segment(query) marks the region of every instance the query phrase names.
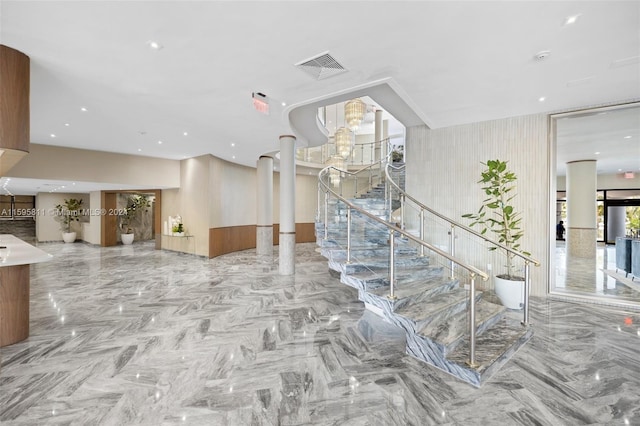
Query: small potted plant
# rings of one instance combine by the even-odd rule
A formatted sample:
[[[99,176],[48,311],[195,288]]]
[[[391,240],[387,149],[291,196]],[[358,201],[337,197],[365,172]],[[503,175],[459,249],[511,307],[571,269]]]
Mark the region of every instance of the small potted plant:
[[[123,213],[121,216],[121,240],[123,244],[128,245],[133,243],[134,237],[132,223],[142,212],[147,210],[151,206],[147,196],[137,194],[129,197],[127,202],[127,206],[123,209]]]
[[[517,176],[507,168],[507,162],[499,160],[490,160],[483,164],[488,168],[481,172],[481,179],[478,183],[483,184],[482,189],[487,197],[483,202],[477,213],[463,215],[462,217],[472,219],[471,227],[477,225],[482,227],[481,233],[492,232],[497,236],[498,242],[509,248],[530,256],[530,253],[520,250],[520,241],[524,234],[521,226],[521,215],[516,211],[511,203],[515,196]],[[520,309],[523,302],[524,277],[517,275],[514,262],[515,254],[506,250],[502,250],[506,260],[506,273],[495,276],[495,292],[506,307],[512,309]],[[493,250],[499,249],[494,246],[488,249]]]
[[[63,203],[56,205],[56,218],[61,224],[61,228],[63,240],[66,243],[73,243],[76,239],[77,235],[75,231],[72,231],[72,222],[81,220],[80,219],[79,211],[82,207],[83,200],[73,198],[69,199],[65,199]]]

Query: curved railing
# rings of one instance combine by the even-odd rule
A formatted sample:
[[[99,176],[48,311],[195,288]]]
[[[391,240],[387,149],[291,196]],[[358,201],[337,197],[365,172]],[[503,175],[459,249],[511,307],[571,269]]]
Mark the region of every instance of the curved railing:
[[[380,160],[380,155],[384,155],[383,151],[389,146],[390,138],[380,140],[368,143],[355,144],[350,156],[346,160],[346,166],[361,166],[373,164]],[[320,164],[324,165],[330,157],[336,154],[335,142],[329,142],[321,146],[300,148],[296,152],[296,160],[308,163]]]
[[[475,365],[475,346],[476,336],[475,305],[476,301],[475,292],[475,278],[480,277],[485,281],[490,277],[487,273],[461,260],[439,248],[415,236],[398,226],[369,212],[350,201],[344,193],[344,188],[342,184],[347,177],[354,177],[362,173],[372,173],[369,171],[377,166],[381,172],[390,155],[390,153],[381,160],[360,170],[353,172],[337,169],[331,165],[320,171],[318,177],[318,209],[317,218],[320,222],[321,198],[321,192],[324,196],[324,240],[328,239],[329,207],[329,201],[332,197],[345,204],[347,209],[346,264],[351,263],[351,245],[352,212],[355,211],[384,226],[389,231],[389,268],[388,277],[390,288],[389,299],[395,299],[395,239],[397,235],[412,241],[420,246],[422,253],[426,249],[446,259],[454,265],[467,271],[470,279],[469,286],[469,322],[470,326],[469,335],[470,354],[469,365]],[[340,179],[340,183],[336,185],[335,179]],[[380,172],[381,183],[384,177]],[[330,179],[333,173],[334,180]],[[332,186],[336,187],[335,191]]]
[[[401,228],[405,229],[405,207],[407,200],[414,204],[419,210],[419,236],[420,240],[425,240],[425,211],[442,220],[450,226],[449,235],[449,252],[453,257],[455,253],[456,230],[460,230],[476,237],[496,248],[504,250],[512,255],[521,259],[524,263],[524,277],[525,281],[524,288],[523,324],[527,325],[529,321],[530,268],[530,263],[539,266],[540,262],[532,257],[489,238],[485,235],[465,225],[461,224],[430,208],[411,196],[394,181],[391,175],[391,170],[399,171],[405,168],[404,164],[397,167],[388,162],[385,167],[385,178],[389,185],[389,193],[395,188],[400,200]],[[451,262],[451,273],[454,274],[455,265]],[[421,246],[421,255],[424,249]],[[387,198],[392,198],[390,193]]]

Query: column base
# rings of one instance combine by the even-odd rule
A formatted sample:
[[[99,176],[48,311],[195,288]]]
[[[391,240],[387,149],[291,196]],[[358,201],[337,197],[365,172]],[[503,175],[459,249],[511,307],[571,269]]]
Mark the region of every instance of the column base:
[[[597,231],[596,229],[582,228],[573,228],[569,227],[567,230],[567,235],[566,239],[567,243],[567,255],[574,257],[591,259],[595,259],[596,255],[596,249]]]
[[[267,255],[271,256],[273,253],[273,226],[261,225],[256,226],[256,255]]]
[[[295,253],[296,237],[295,233],[286,233],[281,232],[279,236],[279,275],[295,275]]]

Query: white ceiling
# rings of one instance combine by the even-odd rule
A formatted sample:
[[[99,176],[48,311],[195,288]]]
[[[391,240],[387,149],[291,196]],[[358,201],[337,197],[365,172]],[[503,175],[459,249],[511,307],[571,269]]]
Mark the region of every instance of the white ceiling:
[[[317,2],[233,1],[26,1],[0,0],[0,42],[31,56],[31,141],[37,143],[178,159],[209,153],[227,160],[254,167],[258,156],[278,150],[278,135],[292,133],[289,113],[299,107],[384,80],[392,83],[401,98],[424,123],[434,128],[512,116],[567,110],[640,98],[640,1],[587,1],[511,1]],[[295,67],[296,63],[327,51],[346,67],[348,72],[322,80],[315,80]],[[270,99],[270,116],[262,115],[252,108],[251,92],[264,92]],[[566,16],[581,15],[575,24],[564,25]],[[545,49],[552,53],[540,62],[534,56]],[[384,108],[391,100],[371,97]],[[158,51],[149,47],[152,39],[163,46]],[[297,134],[303,144],[306,134]]]

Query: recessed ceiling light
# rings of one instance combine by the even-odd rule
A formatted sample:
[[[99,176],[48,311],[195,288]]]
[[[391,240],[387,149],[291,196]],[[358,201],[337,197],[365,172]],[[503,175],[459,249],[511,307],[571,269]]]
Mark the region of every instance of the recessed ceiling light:
[[[188,136],[188,132],[184,131],[186,132],[183,132],[183,134],[184,136]]]
[[[51,139],[52,138],[55,138],[57,136],[54,134],[50,134]]]
[[[630,135],[628,135],[623,138],[625,139],[629,139],[633,137]]]
[[[87,112],[88,111],[86,107],[81,107],[81,111],[83,112]]]
[[[545,97],[541,97],[537,100],[540,102],[544,102],[546,99]]]
[[[579,14],[575,15],[569,16],[565,18],[564,25],[570,25],[575,23],[581,15],[582,14]]]
[[[601,153],[599,152],[595,152],[595,155],[599,155]]]
[[[282,102],[281,104],[282,106],[286,106],[287,105],[286,102]]]
[[[232,159],[235,159],[236,158],[234,154],[232,157]]]
[[[69,123],[65,123],[64,125],[65,127],[69,127],[71,125]]]
[[[231,147],[235,147],[235,143],[231,143]]]
[[[158,140],[158,144],[162,144],[163,142],[160,140]]]
[[[141,152],[143,150],[139,148],[138,151],[139,152]]]
[[[163,46],[159,43],[156,41],[151,40],[147,42],[147,43],[150,48],[154,50],[159,50],[163,48]]]

